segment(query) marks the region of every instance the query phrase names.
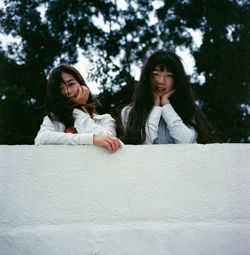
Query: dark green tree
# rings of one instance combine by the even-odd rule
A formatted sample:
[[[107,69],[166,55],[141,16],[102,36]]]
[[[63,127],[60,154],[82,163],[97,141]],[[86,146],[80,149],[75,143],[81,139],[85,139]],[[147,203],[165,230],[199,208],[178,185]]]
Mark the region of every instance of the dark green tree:
[[[198,8],[201,16],[197,16],[201,25],[199,27],[202,31],[204,35],[203,42],[199,50],[194,53],[198,72],[204,74],[206,81],[204,85],[200,87],[198,92],[203,104],[203,109],[214,121],[219,129],[224,133],[225,142],[250,142],[250,113],[249,109],[250,101],[250,26],[249,18],[250,12],[250,3],[247,1],[225,1],[206,1],[210,4],[205,8]],[[193,24],[194,29],[199,26]]]
[[[44,96],[46,75],[45,77],[46,70],[53,64],[54,56],[58,54],[57,43],[50,34],[46,25],[42,23],[39,11],[37,9],[39,1],[23,1],[22,4],[17,1],[5,1],[6,10],[1,12],[0,18],[1,32],[19,38],[18,42],[14,42],[5,50],[1,49],[1,67],[0,94],[2,100],[0,101],[1,121],[0,143],[13,144],[33,143],[35,133],[37,132],[41,119]],[[45,47],[50,44],[51,51]]]

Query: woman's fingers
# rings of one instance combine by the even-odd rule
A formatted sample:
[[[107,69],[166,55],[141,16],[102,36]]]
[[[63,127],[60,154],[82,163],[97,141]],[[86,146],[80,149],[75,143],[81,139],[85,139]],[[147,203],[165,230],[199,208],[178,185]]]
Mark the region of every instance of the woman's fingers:
[[[104,146],[111,154],[113,151],[111,144],[107,141],[106,141]]]
[[[82,104],[81,103],[83,96],[83,91],[80,85],[78,88],[78,89],[77,93],[73,99],[72,101],[78,104]]]
[[[115,151],[115,147],[114,146],[113,141],[107,138],[106,141],[107,147],[106,147],[110,152],[114,152]]]
[[[75,100],[71,100],[74,102],[80,105],[84,105],[86,104],[89,97],[90,92],[87,86],[79,86],[78,89],[77,94],[74,99]]]
[[[84,95],[84,90],[82,86],[80,86],[78,90],[78,98],[81,99]]]
[[[167,97],[168,98],[170,98],[175,91],[175,90],[175,89],[168,92],[165,94]]]
[[[154,100],[155,106],[159,106],[160,104],[160,95],[158,93],[154,92]]]
[[[121,146],[121,144],[119,140],[120,139],[118,139],[114,137],[107,137],[107,140],[110,146],[112,152],[116,152]]]
[[[122,146],[122,142],[117,138],[112,136],[94,136],[93,141],[94,144],[98,146],[105,147],[110,153],[115,152]]]

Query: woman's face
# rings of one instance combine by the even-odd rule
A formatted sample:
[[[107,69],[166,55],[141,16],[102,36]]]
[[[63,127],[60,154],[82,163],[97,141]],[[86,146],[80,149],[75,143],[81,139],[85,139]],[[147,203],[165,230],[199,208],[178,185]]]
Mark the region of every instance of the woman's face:
[[[165,94],[174,89],[174,77],[173,73],[168,71],[167,69],[161,70],[161,66],[157,65],[152,72],[151,77],[151,85],[154,92],[161,95]]]
[[[74,76],[65,72],[62,73],[62,77],[63,83],[62,81],[60,86],[61,90],[61,94],[69,99],[70,101],[80,105],[83,105],[87,103],[89,95],[89,90],[87,86],[81,86],[78,81],[74,78]]]

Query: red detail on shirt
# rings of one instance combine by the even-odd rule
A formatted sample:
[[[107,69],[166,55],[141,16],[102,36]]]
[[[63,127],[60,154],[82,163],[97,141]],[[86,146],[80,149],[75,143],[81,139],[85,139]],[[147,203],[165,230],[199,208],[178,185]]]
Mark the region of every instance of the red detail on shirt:
[[[78,133],[76,129],[74,128],[76,127],[67,127],[66,129],[65,127],[64,133],[70,133],[74,134]]]

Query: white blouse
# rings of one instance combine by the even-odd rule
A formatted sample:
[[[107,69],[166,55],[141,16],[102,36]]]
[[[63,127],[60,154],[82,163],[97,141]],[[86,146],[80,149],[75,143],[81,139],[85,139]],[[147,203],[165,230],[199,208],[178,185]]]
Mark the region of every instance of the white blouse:
[[[64,124],[58,121],[51,121],[49,117],[47,116],[44,117],[43,122],[37,135],[35,139],[35,145],[56,144],[69,144],[74,145],[89,144],[93,144],[93,135],[107,135],[116,136],[115,127],[116,129],[115,121],[110,114],[106,114],[100,115],[95,114],[92,119],[89,114],[78,109],[73,109],[73,116],[75,119],[74,126],[78,133],[74,134],[70,133],[64,133],[65,128]]]
[[[182,119],[179,116],[175,111],[171,104],[167,104],[162,107],[158,106],[154,106],[149,115],[146,121],[146,138],[143,144],[154,144],[162,133],[169,134],[171,142],[164,142],[167,143],[196,143],[197,133],[193,127],[189,127],[183,123]],[[129,113],[131,109],[131,106],[127,106],[122,109],[121,115],[122,123],[125,130],[128,120]],[[165,128],[166,126],[167,131],[163,132],[159,129],[160,120],[166,123]],[[164,143],[162,142],[156,142],[159,143]],[[162,124],[160,126],[162,129]]]

